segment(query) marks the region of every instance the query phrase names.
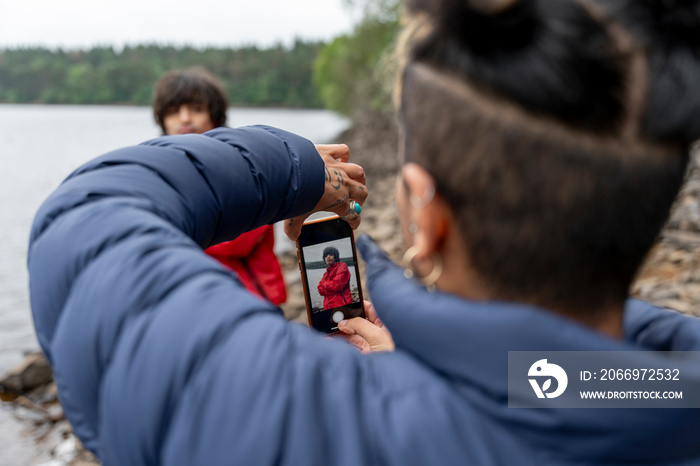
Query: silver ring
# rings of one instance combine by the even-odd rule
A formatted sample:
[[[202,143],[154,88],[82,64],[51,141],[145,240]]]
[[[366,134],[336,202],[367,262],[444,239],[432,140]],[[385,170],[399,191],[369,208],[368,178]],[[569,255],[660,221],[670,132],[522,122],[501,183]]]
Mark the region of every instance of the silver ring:
[[[350,211],[354,211],[356,213],[354,214],[360,215],[362,210],[362,208],[360,204],[353,200],[349,203]]]
[[[362,210],[362,208],[360,204],[353,200],[349,202],[349,210],[347,215],[345,216],[340,216],[340,218],[346,220],[353,219],[359,216]]]

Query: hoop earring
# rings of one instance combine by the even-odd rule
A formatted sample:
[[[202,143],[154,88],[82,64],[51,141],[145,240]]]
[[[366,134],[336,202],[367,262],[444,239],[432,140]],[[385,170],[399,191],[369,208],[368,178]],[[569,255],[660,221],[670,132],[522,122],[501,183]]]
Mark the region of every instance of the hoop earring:
[[[410,202],[413,207],[420,210],[426,207],[431,203],[435,196],[436,190],[434,185],[430,184],[426,189],[423,197],[419,197],[415,195],[411,194],[410,198]]]
[[[430,273],[424,277],[418,277],[412,268],[412,263],[418,253],[418,248],[415,246],[411,246],[405,253],[402,259],[402,265],[404,269],[404,276],[407,278],[411,278],[415,276],[420,279],[429,291],[434,292],[436,288],[435,284],[442,274],[443,268],[443,262],[440,255],[436,252],[431,255],[431,258],[433,262],[433,267]]]

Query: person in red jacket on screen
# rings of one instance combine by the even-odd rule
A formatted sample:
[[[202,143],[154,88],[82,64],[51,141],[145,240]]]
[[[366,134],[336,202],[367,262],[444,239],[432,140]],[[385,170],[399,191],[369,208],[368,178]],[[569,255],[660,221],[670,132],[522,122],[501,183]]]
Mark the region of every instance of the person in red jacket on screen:
[[[170,71],[161,77],[156,85],[153,97],[153,106],[154,118],[165,135],[188,134],[192,133],[200,134],[225,125],[228,102],[224,92],[217,79],[202,68],[196,67],[183,70]],[[266,225],[242,234],[234,240],[209,247],[205,252],[238,273],[239,278],[245,287],[255,294],[277,305],[286,301],[286,289],[280,264],[274,252],[274,231],[272,225]]]
[[[322,257],[327,266],[326,270],[318,285],[318,291],[320,295],[324,297],[324,310],[332,309],[352,303],[352,296],[350,290],[350,273],[347,265],[339,260],[339,251],[333,247],[326,247],[323,252]]]

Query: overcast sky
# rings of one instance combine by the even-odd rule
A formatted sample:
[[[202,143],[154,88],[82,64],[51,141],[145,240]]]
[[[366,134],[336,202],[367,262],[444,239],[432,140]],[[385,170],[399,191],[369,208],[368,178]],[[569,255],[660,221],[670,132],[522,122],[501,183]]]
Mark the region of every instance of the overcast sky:
[[[326,40],[350,31],[356,18],[343,4],[343,0],[196,0],[190,2],[171,0],[4,0],[0,5],[0,48],[23,46],[45,46],[53,48],[85,48],[95,45],[109,45],[120,48],[126,45],[141,43],[205,46],[210,45],[222,47],[255,44],[265,47],[279,43],[289,44],[296,38]]]

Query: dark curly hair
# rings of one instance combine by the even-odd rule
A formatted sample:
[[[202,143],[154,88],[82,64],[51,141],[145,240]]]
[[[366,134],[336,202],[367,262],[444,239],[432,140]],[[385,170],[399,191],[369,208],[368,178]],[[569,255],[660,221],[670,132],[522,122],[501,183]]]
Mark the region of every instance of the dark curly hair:
[[[335,261],[338,262],[339,260],[339,252],[335,247],[329,246],[324,249],[322,254],[322,258],[325,259],[325,257],[329,255],[333,255],[335,257]]]
[[[199,66],[187,69],[171,71],[162,76],[155,85],[152,101],[154,119],[165,135],[166,131],[164,121],[165,115],[169,109],[178,108],[182,105],[192,103],[201,104],[207,107],[212,121],[215,127],[225,126],[227,118],[226,113],[228,106],[228,101],[222,87],[215,77]]]

